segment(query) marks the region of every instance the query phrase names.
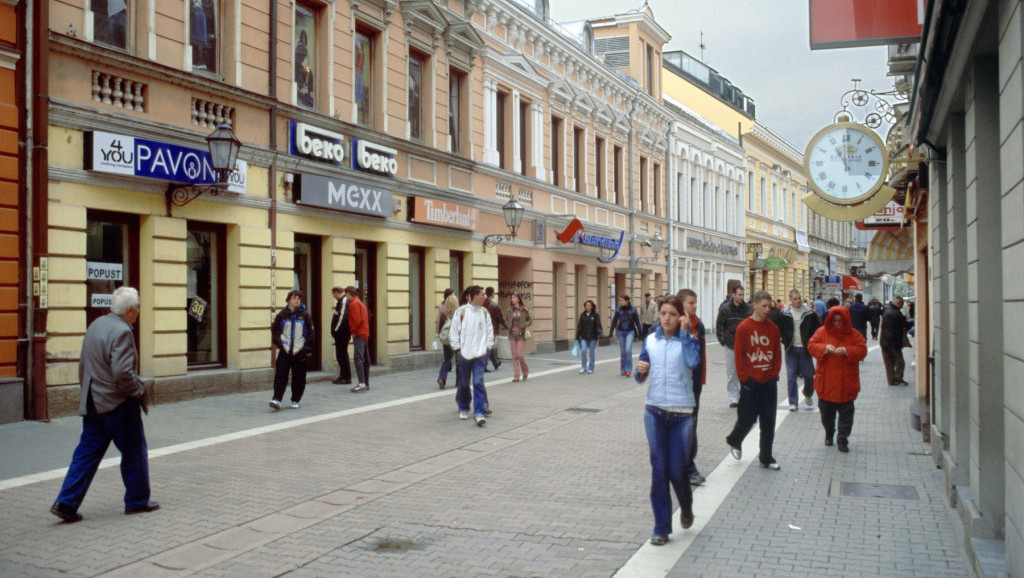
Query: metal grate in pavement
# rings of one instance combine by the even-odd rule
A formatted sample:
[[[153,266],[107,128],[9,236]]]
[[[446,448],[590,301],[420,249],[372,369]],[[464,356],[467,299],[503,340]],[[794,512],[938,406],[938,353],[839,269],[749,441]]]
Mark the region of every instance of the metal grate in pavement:
[[[579,407],[570,407],[565,410],[566,412],[575,413],[582,413],[580,414],[589,413],[597,413],[601,411],[600,409],[587,408]]]
[[[920,497],[916,487],[909,485],[876,484],[871,483],[839,482],[839,495],[846,497],[877,498],[888,499],[918,500]]]

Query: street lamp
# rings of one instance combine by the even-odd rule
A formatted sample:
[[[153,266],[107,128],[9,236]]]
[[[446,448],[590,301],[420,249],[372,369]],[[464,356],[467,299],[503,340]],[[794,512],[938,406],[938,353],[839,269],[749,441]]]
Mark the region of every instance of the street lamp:
[[[651,248],[653,254],[653,258],[638,258],[637,263],[657,263],[659,259],[660,253],[664,246],[665,240],[661,237],[659,232],[655,232],[655,236],[643,243]]]
[[[522,222],[523,216],[525,209],[513,196],[509,201],[504,204],[502,208],[506,224],[510,230],[510,235],[489,235],[485,237],[484,242],[486,247],[491,248],[502,242],[511,242],[515,239],[518,229]]]
[[[241,142],[233,133],[229,124],[221,124],[205,139],[209,149],[211,167],[217,176],[217,182],[207,185],[170,183],[166,194],[167,204],[167,215],[171,216],[171,206],[184,206],[205,193],[215,197],[228,186],[228,178],[235,169],[236,163],[241,146]]]

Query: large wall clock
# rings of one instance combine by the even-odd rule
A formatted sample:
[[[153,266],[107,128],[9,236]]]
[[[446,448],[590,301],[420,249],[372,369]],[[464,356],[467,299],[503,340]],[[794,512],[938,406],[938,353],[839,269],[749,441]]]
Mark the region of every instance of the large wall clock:
[[[888,151],[880,137],[868,127],[852,122],[837,122],[818,131],[809,142],[804,157],[804,169],[812,192],[804,196],[803,201],[815,212],[832,219],[845,221],[861,219],[872,214],[883,207],[896,191],[884,185],[890,163]]]

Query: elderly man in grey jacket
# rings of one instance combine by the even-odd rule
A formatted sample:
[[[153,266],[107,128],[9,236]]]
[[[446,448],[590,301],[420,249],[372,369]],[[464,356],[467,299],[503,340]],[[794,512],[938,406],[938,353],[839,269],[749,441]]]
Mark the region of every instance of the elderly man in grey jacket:
[[[79,415],[83,416],[83,431],[60,492],[50,511],[67,523],[79,522],[83,517],[77,511],[112,440],[121,453],[121,476],[126,489],[124,497],[126,514],[149,512],[159,509],[159,504],[150,500],[150,490],[147,447],[140,413],[148,411],[146,391],[138,372],[138,357],[132,327],[139,317],[139,295],[136,289],[124,286],[114,290],[110,313],[94,321],[88,328],[83,341],[79,364],[81,391]]]

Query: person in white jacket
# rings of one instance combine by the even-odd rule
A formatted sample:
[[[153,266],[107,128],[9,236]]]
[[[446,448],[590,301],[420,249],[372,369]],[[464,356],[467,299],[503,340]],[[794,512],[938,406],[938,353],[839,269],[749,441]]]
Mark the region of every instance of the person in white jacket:
[[[488,352],[494,345],[494,333],[490,314],[484,304],[486,299],[484,287],[475,285],[466,290],[470,297],[470,303],[461,307],[455,313],[451,324],[449,337],[451,348],[458,352],[458,369],[460,376],[457,387],[468,389],[472,377],[472,399],[474,418],[477,426],[483,427],[485,423],[485,411],[487,407],[487,396],[483,378],[488,358]],[[470,408],[468,392],[459,392],[456,397],[460,413],[460,419],[467,419]]]

